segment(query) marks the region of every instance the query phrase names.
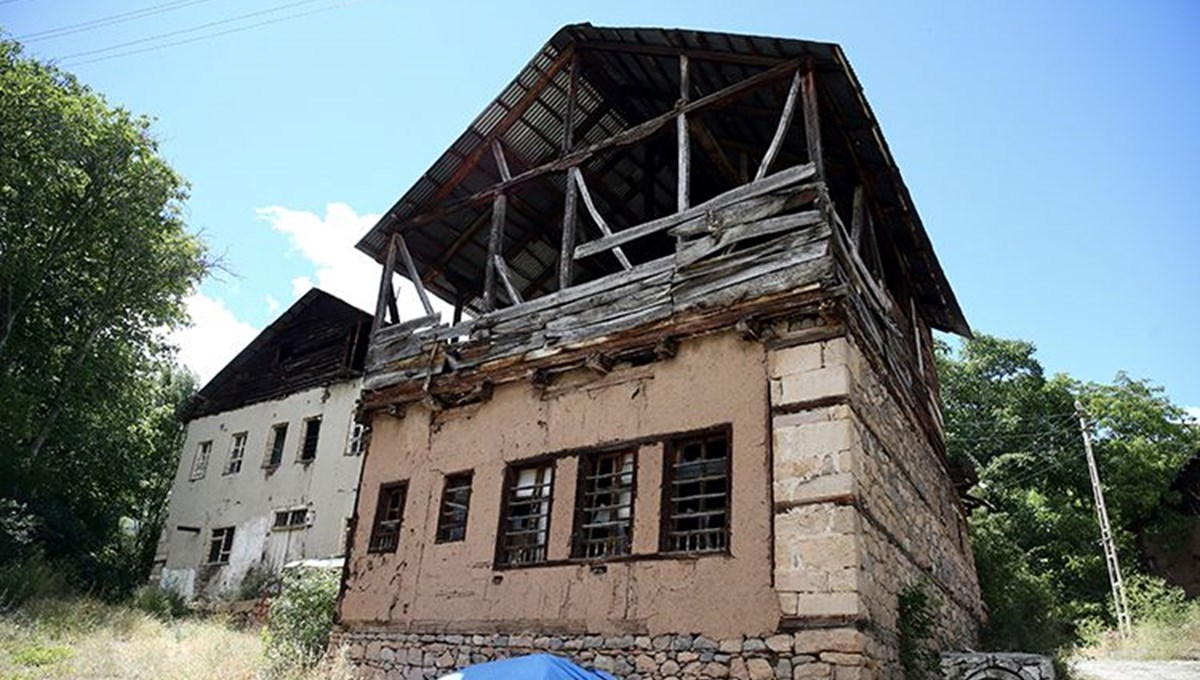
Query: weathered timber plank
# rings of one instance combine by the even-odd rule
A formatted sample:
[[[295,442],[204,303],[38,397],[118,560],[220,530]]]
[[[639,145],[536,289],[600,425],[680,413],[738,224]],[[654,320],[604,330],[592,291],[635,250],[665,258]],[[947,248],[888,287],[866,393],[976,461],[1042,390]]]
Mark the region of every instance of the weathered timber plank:
[[[719,250],[748,239],[786,232],[814,225],[823,221],[824,217],[820,211],[813,210],[798,213],[769,218],[736,226],[688,243],[677,254],[678,267],[683,268]]]
[[[605,237],[579,246],[574,250],[575,259],[581,259],[645,236],[667,230],[692,219],[703,218],[706,212],[716,210],[732,204],[779,190],[804,181],[814,176],[815,170],[811,163],[785,170],[757,181],[726,192],[692,208],[614,233],[611,237]]]
[[[815,72],[810,63],[804,70],[801,84],[803,103],[803,112],[807,146],[809,155],[809,161],[817,167],[817,175],[823,180],[825,176],[825,170],[820,132],[819,111],[816,86]]]
[[[378,330],[383,324],[387,303],[387,297],[388,291],[392,290],[395,261],[395,243],[393,239],[389,239],[388,249],[379,286],[377,302],[373,323],[373,331]]]
[[[489,311],[495,308],[496,263],[501,249],[506,220],[507,196],[503,193],[498,193],[495,197],[493,205],[491,226],[488,242],[488,258],[485,264],[485,278],[483,304],[485,311]]]
[[[769,169],[781,147],[792,120],[798,92],[800,88],[802,77],[801,69],[797,69],[790,86],[779,121],[772,140],[765,154],[755,175],[755,180],[760,180],[768,173]]]
[[[690,174],[691,170],[690,149],[690,139],[688,131],[687,113],[681,109],[676,118],[677,146],[677,211],[687,210],[690,204]],[[690,84],[689,62],[687,54],[680,54],[679,59],[680,91],[677,106],[681,107],[689,101]]]
[[[710,211],[699,218],[687,221],[669,230],[670,235],[685,239],[706,235],[734,225],[770,217],[786,210],[800,207],[811,203],[818,197],[820,184],[803,184],[801,186],[773,192]]]

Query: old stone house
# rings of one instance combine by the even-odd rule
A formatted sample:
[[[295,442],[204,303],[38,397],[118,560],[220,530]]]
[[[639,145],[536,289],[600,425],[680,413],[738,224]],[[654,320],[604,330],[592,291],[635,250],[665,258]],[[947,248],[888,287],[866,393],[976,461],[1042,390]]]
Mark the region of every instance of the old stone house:
[[[343,555],[347,522],[352,512],[365,441],[363,427],[354,423],[371,316],[329,294],[314,288],[284,312],[196,394],[183,413],[188,431],[170,497],[168,515],[157,551],[154,580],[188,597],[236,598],[245,581],[258,582],[291,561],[337,557]]]
[[[384,268],[359,416],[371,429],[335,636],[369,677],[428,677],[469,663],[536,651],[563,653],[631,679],[680,677],[897,678],[898,600],[904,588],[923,588],[938,602],[938,641],[952,648],[973,644],[982,612],[963,512],[946,468],[930,329],[970,333],[877,122],[841,49],[836,44],[682,30],[602,28],[584,24],[562,28],[358,244]],[[395,303],[397,283],[455,302],[456,318],[443,320],[427,302],[425,317],[400,320]]]

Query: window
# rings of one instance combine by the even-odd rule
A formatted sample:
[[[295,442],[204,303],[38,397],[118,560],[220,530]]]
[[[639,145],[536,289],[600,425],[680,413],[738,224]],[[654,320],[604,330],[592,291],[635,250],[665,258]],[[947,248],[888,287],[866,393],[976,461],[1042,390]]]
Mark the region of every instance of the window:
[[[277,510],[274,517],[273,530],[283,531],[301,528],[305,528],[308,524],[309,516],[309,512],[307,508],[295,508],[293,509]]]
[[[406,495],[407,482],[396,482],[388,484],[381,485],[379,493],[375,519],[369,542],[369,552],[394,552],[398,544]]]
[[[632,547],[632,525],[634,478],[634,453],[629,451],[584,454],[580,460],[579,487],[572,554],[574,558],[597,558],[630,554]]]
[[[729,477],[729,438],[727,433],[719,432],[684,438],[668,442],[665,460],[663,507],[663,530],[661,536],[661,550],[665,552],[704,552],[725,550],[728,545]]]
[[[299,460],[302,462],[310,462],[315,459],[316,455],[322,417],[318,416],[304,420],[304,431],[302,445]]]
[[[232,443],[229,457],[225,469],[224,474],[229,475],[238,473],[241,469],[245,451],[247,439],[247,433],[238,433],[233,435]]]
[[[212,440],[200,442],[194,457],[189,479],[193,481],[203,478],[205,476],[208,462],[212,447]]]
[[[499,538],[498,563],[506,565],[518,565],[545,561],[547,545],[551,503],[554,463],[552,461],[524,467],[509,469],[506,481],[505,505]]]
[[[234,536],[234,527],[221,528],[213,529],[209,549],[207,562],[210,564],[227,564],[230,558]]]
[[[464,541],[468,515],[472,481],[472,473],[468,472],[452,475],[448,475],[445,480],[438,519],[436,538],[437,543]]]
[[[369,428],[359,423],[353,423],[351,427],[350,434],[345,452],[346,456],[357,456],[362,454],[365,449],[369,432]]]
[[[281,423],[273,426],[270,441],[270,446],[268,454],[267,467],[277,467],[282,461],[288,429],[288,423]]]

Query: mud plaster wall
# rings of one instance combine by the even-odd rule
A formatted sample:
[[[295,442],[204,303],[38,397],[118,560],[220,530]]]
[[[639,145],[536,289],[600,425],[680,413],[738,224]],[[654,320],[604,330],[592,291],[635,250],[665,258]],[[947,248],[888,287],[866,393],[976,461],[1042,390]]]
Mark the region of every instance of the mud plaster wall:
[[[727,333],[684,341],[675,358],[644,366],[618,369],[604,377],[584,370],[564,376],[543,393],[525,380],[498,386],[489,402],[436,414],[412,404],[403,418],[377,414],[364,474],[350,578],[341,606],[341,623],[348,628],[385,626],[396,630],[479,633],[510,630],[581,633],[698,633],[716,638],[774,632],[780,612],[771,582],[766,370],[763,346]],[[608,562],[604,573],[576,563],[493,570],[505,464],[569,449],[711,427],[729,423],[732,434],[731,554],[665,559],[656,556],[663,447],[651,444],[637,450],[634,553],[647,559]],[[473,487],[465,541],[438,545],[433,541],[444,474],[474,470]],[[367,543],[381,483],[408,479],[409,486],[399,547],[394,554],[367,554]],[[578,459],[572,455],[556,459],[548,559],[552,562],[569,558]]]

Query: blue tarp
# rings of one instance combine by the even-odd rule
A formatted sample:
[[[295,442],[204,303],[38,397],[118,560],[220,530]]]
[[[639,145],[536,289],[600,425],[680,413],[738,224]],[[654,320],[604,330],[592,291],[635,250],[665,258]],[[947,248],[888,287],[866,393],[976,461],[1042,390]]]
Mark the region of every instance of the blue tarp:
[[[614,676],[600,671],[587,670],[564,658],[548,654],[535,654],[526,656],[500,660],[471,666],[458,670],[464,680],[617,680]]]

